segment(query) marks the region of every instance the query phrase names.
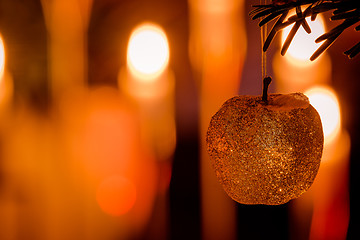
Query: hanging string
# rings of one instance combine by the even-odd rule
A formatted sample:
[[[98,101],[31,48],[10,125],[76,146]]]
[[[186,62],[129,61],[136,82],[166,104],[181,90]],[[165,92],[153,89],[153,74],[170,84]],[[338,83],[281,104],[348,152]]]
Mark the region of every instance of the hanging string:
[[[261,28],[260,32],[261,42],[261,63],[262,75],[262,79],[264,79],[266,77],[267,73],[266,74],[267,65],[267,61],[266,52],[263,51],[263,48],[267,34],[267,24],[264,24]],[[260,0],[260,5],[265,4],[266,4],[266,0]]]
[[[264,24],[261,28],[260,32],[261,38],[261,62],[262,74],[263,86],[262,101],[266,104],[268,104],[268,88],[272,80],[271,77],[267,77],[266,68],[267,70],[267,64],[266,51],[263,51],[263,48],[266,36],[267,36],[267,24]],[[266,4],[266,0],[264,0],[264,2],[261,0],[260,1],[260,5],[262,4]]]

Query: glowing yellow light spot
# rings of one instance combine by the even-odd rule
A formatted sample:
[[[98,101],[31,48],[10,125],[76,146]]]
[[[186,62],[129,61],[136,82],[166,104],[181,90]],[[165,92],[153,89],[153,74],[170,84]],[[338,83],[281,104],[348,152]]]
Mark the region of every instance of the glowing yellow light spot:
[[[1,80],[4,74],[5,60],[5,52],[4,45],[1,35],[0,38],[0,78]]]
[[[132,73],[142,80],[146,81],[150,81],[160,75],[166,67],[168,63],[169,59],[169,48],[168,41],[166,35],[163,30],[159,27],[153,24],[143,24],[135,29],[131,35],[129,41],[127,53],[127,57],[128,65]]]
[[[134,184],[128,179],[120,176],[111,176],[103,181],[98,188],[96,195],[97,202],[103,211],[108,214],[115,216],[119,216],[125,214],[132,209],[135,203],[136,197],[136,188]]]
[[[334,91],[327,87],[314,87],[305,92],[309,99],[311,104],[318,112],[320,116],[322,123],[325,141],[325,143],[332,141],[339,133],[341,125],[340,110],[339,103],[337,97],[334,92]]]
[[[322,43],[315,43],[315,39],[316,39],[321,35],[325,33],[324,21],[321,15],[318,15],[315,21],[311,21],[310,17],[307,17],[306,19],[311,29],[311,33],[309,35],[302,26],[299,29],[293,39],[286,54],[293,59],[300,63],[303,62],[310,62],[310,57]],[[294,24],[292,24],[285,28],[282,33],[282,38],[281,42],[284,43],[290,31]]]

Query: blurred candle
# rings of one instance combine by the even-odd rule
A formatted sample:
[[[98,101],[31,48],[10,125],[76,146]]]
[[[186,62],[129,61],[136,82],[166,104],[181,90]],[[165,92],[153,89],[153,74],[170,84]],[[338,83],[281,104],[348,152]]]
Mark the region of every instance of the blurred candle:
[[[170,52],[168,40],[165,32],[159,25],[149,22],[145,22],[134,28],[129,39],[127,51],[127,62],[126,69],[121,69],[119,75],[119,83],[120,87],[135,104],[140,114],[141,128],[142,137],[146,145],[148,145],[153,152],[157,161],[158,173],[159,180],[158,185],[157,208],[154,212],[154,217],[163,220],[160,222],[152,222],[150,228],[154,229],[157,235],[150,237],[157,238],[166,238],[169,221],[168,218],[168,187],[170,182],[170,178],[172,165],[172,157],[176,145],[176,141],[174,89],[175,79],[172,71],[169,67]]]
[[[0,115],[1,117],[0,122],[2,122],[6,116],[3,112],[4,111],[9,107],[10,101],[12,97],[13,89],[13,83],[12,78],[10,74],[6,69],[5,65],[6,59],[5,48],[2,36],[0,34]]]
[[[322,159],[319,171],[312,187],[300,198],[293,201],[291,210],[292,216],[292,234],[295,239],[346,239],[346,236],[349,219],[348,178],[348,170],[350,147],[350,139],[346,130],[342,128],[340,106],[338,99],[334,91],[328,86],[321,85],[310,88],[305,93],[309,98],[310,102],[318,112],[322,121],[324,136],[324,146]]]
[[[46,24],[49,34],[49,57],[50,61],[49,65],[50,83],[51,92],[54,98],[57,99],[66,92],[71,91],[76,91],[80,88],[85,87],[87,76],[87,31],[91,8],[93,0],[41,0]]]
[[[126,70],[122,69],[119,74],[119,85],[130,98],[134,100],[141,114],[143,129],[144,139],[152,148],[157,156],[158,160],[169,160],[175,148],[176,140],[174,113],[174,77],[172,72],[168,67],[170,55],[168,40],[164,30],[158,25],[151,23],[143,23],[136,27],[131,34],[128,44]]]
[[[329,82],[331,78],[330,76],[331,72],[331,62],[328,54],[324,53],[317,59],[311,62],[309,59],[313,53],[321,44],[319,43],[315,43],[315,39],[324,33],[325,31],[324,21],[322,16],[318,15],[315,21],[311,21],[310,17],[306,18],[312,31],[310,34],[306,33],[304,29],[301,26],[292,41],[287,52],[283,58],[280,54],[274,56],[273,66],[276,84],[278,92],[285,93],[303,91],[315,84],[320,84]],[[283,29],[281,41],[283,44],[289,33],[293,25],[291,25]]]
[[[246,39],[244,21],[244,0],[189,0],[190,12],[190,25],[189,56],[195,73],[198,78],[200,89],[200,140],[201,152],[200,167],[202,226],[202,239],[236,239],[236,215],[235,202],[227,196],[216,178],[215,172],[212,168],[208,154],[206,150],[206,143],[205,139],[211,116],[215,113],[227,99],[237,94],[239,89],[241,72],[246,50]]]
[[[324,143],[324,149],[322,161],[317,178],[312,188],[313,200],[313,213],[310,232],[310,239],[346,239],[347,230],[349,222],[349,216],[350,212],[349,208],[348,177],[348,172],[350,148],[351,143],[348,133],[341,126],[341,119],[340,106],[336,95],[332,89],[328,87],[321,86],[312,88],[304,93],[309,97],[310,102],[317,110],[322,120],[325,140]]]
[[[15,239],[16,237],[17,225],[17,204],[13,200],[11,194],[11,189],[9,192],[9,183],[7,178],[9,170],[7,160],[3,150],[1,154],[2,160],[1,166],[2,184],[2,188],[3,190],[0,194],[0,225],[3,226],[0,232],[0,239]],[[5,70],[5,60],[6,62],[5,48],[2,36],[0,34],[0,129],[1,139],[7,139],[4,133],[8,131],[9,126],[7,123],[10,114],[8,113],[9,101],[11,100],[13,88],[11,75]],[[6,146],[2,144],[2,148]]]

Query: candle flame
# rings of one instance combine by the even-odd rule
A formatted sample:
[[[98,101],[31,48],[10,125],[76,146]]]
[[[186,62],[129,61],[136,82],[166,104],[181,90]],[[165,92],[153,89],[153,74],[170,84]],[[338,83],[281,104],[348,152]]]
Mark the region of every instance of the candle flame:
[[[149,81],[153,80],[162,73],[168,64],[169,58],[169,47],[167,38],[165,33],[159,26],[152,24],[146,23],[136,28],[132,33],[129,41],[127,53],[127,57],[128,65],[132,73],[140,79],[144,81]]]
[[[311,56],[322,43],[315,43],[315,39],[316,39],[321,35],[325,33],[325,26],[323,18],[321,15],[318,15],[316,19],[312,22],[309,16],[306,19],[311,29],[311,33],[309,35],[301,26],[295,35],[291,43],[287,52],[287,55],[296,62],[300,63],[309,62]],[[290,31],[294,24],[287,26],[283,31],[281,41],[283,45]]]
[[[1,36],[0,37],[0,78],[1,80],[4,74],[5,62],[5,52],[3,40]]]
[[[334,91],[328,87],[314,87],[305,92],[305,95],[307,95],[311,104],[318,112],[320,116],[322,123],[325,141],[325,144],[333,140],[337,136],[339,135],[341,126],[340,107],[338,99]]]

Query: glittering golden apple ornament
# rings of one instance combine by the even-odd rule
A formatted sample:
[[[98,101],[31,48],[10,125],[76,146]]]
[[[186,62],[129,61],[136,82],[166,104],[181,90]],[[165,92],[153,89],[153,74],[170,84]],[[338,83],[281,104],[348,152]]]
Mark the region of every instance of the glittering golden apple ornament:
[[[267,87],[271,80],[265,84],[263,96],[236,96],[226,101],[217,113],[212,117],[207,134],[207,148],[218,179],[227,194],[235,201],[245,204],[255,204],[278,205],[298,197],[311,187],[319,168],[323,147],[323,132],[320,118],[315,108],[311,106],[307,97],[301,93],[285,94],[271,94],[267,97]]]

